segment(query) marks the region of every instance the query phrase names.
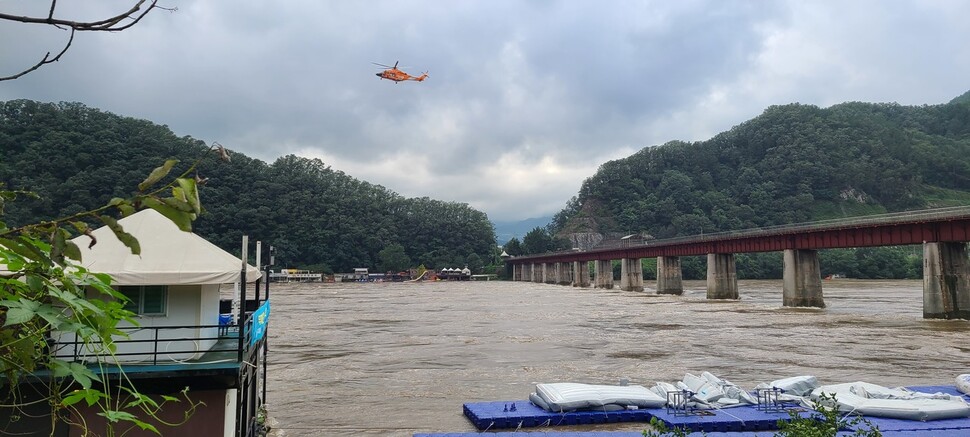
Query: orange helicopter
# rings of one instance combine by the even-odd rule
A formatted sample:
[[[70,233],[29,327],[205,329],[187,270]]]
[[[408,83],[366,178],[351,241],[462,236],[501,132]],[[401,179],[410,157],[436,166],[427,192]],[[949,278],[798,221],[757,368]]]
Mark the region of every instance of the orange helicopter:
[[[396,83],[403,81],[409,81],[407,80],[422,82],[428,77],[427,71],[420,76],[412,76],[397,68],[399,61],[396,61],[393,67],[387,65],[376,63],[373,64],[387,69],[375,75],[379,77],[383,80],[384,79],[392,80]]]

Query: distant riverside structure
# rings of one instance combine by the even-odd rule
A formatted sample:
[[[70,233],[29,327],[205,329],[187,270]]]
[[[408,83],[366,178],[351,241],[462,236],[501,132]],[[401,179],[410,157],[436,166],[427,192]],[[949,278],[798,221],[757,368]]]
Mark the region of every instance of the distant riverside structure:
[[[323,273],[315,273],[308,270],[288,269],[284,269],[279,271],[270,271],[269,278],[271,282],[319,282],[323,280]]]
[[[437,273],[437,280],[454,280],[463,281],[471,279],[471,271],[466,265],[463,269],[451,268],[446,268]]]

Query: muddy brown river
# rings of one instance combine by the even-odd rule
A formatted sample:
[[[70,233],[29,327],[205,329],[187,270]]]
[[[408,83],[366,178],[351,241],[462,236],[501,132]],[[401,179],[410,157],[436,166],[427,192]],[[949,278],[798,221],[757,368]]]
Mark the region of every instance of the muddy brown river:
[[[687,372],[709,371],[750,390],[758,383],[790,376],[812,374],[825,385],[860,380],[888,386],[953,384],[955,375],[970,372],[970,321],[923,320],[921,281],[867,281],[842,279],[823,282],[826,309],[782,308],[782,281],[739,281],[740,301],[707,301],[704,281],[686,281],[684,296],[658,296],[650,289],[644,292],[576,288],[523,282],[451,282],[343,284],[273,284],[267,403],[278,436],[409,436],[417,432],[477,431],[462,414],[462,403],[526,399],[537,382],[576,382],[617,385],[621,378],[650,387],[657,381],[677,382]],[[642,430],[643,423],[562,428],[572,430]]]

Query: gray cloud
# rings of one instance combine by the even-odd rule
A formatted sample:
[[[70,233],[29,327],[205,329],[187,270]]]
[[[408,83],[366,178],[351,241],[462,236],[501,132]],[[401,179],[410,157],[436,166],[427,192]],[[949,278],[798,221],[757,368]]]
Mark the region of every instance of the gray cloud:
[[[965,78],[970,76],[970,29],[961,22],[970,14],[970,4],[957,0],[882,2],[641,1],[575,2],[493,0],[456,2],[414,1],[329,2],[291,1],[281,3],[178,1],[178,12],[155,11],[136,27],[119,34],[79,35],[64,60],[13,82],[0,83],[0,99],[28,98],[45,101],[79,101],[96,108],[166,124],[177,133],[224,144],[233,149],[270,162],[287,153],[320,158],[337,169],[408,196],[423,196],[469,203],[501,221],[555,213],[601,163],[671,139],[702,140],[759,114],[768,105],[797,102],[826,106],[844,101],[895,101],[905,104],[940,104],[970,88]],[[66,40],[65,33],[0,23],[0,40],[29,42],[0,45],[5,70],[28,64]],[[429,71],[431,78],[423,83],[393,83],[376,79],[374,62],[390,64],[399,61],[413,74]],[[98,3],[97,9],[71,4],[90,16],[117,6]]]

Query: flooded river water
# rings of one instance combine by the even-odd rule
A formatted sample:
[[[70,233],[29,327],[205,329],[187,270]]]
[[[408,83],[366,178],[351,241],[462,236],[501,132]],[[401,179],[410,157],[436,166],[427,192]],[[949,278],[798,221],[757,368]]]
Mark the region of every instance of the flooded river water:
[[[273,284],[268,389],[269,414],[275,419],[278,436],[410,436],[416,432],[476,431],[462,413],[462,403],[525,399],[539,382],[577,382],[617,385],[621,378],[650,387],[657,381],[677,382],[687,372],[709,371],[750,390],[760,382],[796,375],[815,374],[824,385],[861,380],[888,386],[950,384],[957,374],[970,372],[970,322],[922,319],[922,282],[836,280],[823,282],[825,310],[782,308],[782,281],[739,281],[740,301],[707,301],[704,281],[686,281],[684,296],[657,296],[653,291],[631,292],[516,282],[451,282],[343,284]],[[644,425],[633,423],[569,429],[640,430]]]

